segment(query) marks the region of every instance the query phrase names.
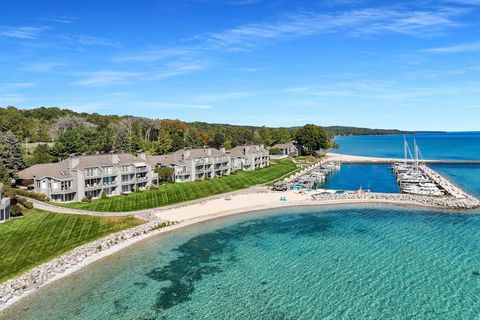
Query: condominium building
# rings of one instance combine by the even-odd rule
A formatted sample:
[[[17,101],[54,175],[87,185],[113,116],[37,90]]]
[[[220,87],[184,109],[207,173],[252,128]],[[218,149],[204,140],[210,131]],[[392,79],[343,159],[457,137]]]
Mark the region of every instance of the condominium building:
[[[3,197],[2,193],[4,187],[2,183],[0,183],[0,222],[2,222],[8,220],[10,217],[10,199],[7,197]]]
[[[233,171],[238,170],[242,170],[247,171],[254,170],[262,168],[269,166],[269,152],[265,149],[263,145],[250,145],[248,146],[239,146],[235,147],[229,151],[232,163],[231,162],[231,167]]]
[[[38,193],[45,194],[52,202],[64,202],[81,201],[85,198],[94,199],[101,197],[103,193],[108,196],[119,195],[137,190],[142,190],[159,183],[159,178],[154,168],[168,167],[173,169],[173,181],[178,182],[184,182],[216,178],[227,175],[236,170],[253,170],[269,166],[269,159],[268,152],[261,146],[243,146],[234,148],[228,152],[224,149],[207,148],[192,149],[186,148],[167,155],[147,156],[144,152],[136,156],[129,154],[110,154],[75,156],[56,163],[38,164],[23,170],[18,173],[17,185],[31,188]]]
[[[33,186],[34,192],[45,194],[52,202],[62,202],[81,201],[84,197],[92,199],[98,198],[104,193],[108,196],[126,193],[139,189],[144,189],[157,181],[153,169],[147,162],[145,153],[136,156],[129,154],[110,154],[77,156],[66,159],[56,163],[38,164],[23,170],[18,173],[19,184],[25,186]]]
[[[208,148],[192,149],[186,148],[167,155],[153,156],[146,157],[150,164],[155,167],[171,167],[174,171],[174,182],[185,182],[199,180],[209,179],[231,174],[230,157],[226,152],[224,148],[217,149],[215,148]]]

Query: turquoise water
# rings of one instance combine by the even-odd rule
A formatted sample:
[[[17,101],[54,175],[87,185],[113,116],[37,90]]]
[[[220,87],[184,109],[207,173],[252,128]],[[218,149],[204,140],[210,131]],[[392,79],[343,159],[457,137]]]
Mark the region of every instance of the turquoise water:
[[[399,189],[398,185],[389,165],[365,165],[343,164],[339,171],[333,172],[322,185],[323,188],[338,190],[357,190],[361,188],[365,190],[369,189],[373,192],[398,193]]]
[[[413,139],[415,138],[425,159],[449,159],[453,160],[480,159],[480,132],[469,132],[465,133],[439,133],[425,134],[405,135],[413,153]],[[334,138],[340,145],[339,153],[367,156],[388,157],[394,157],[403,158],[403,135],[391,135],[387,136],[343,136]]]
[[[37,294],[15,306],[3,317],[7,319],[288,319],[480,319],[480,211],[458,212],[412,209],[389,206],[337,206],[318,208],[301,208],[249,214],[219,219],[182,229],[142,242],[90,266],[78,273],[39,290]],[[384,192],[391,192],[393,177],[387,166],[378,165],[366,166],[345,165],[329,182],[331,188],[341,189],[365,187]],[[469,191],[480,196],[480,166],[431,166]],[[474,153],[456,156],[467,158],[475,157]],[[389,149],[398,148],[393,139]],[[377,155],[374,147],[369,155]],[[366,138],[359,137],[360,144]]]
[[[285,213],[252,214],[208,223],[154,239],[109,258],[68,279],[40,290],[38,294],[17,306],[7,317],[16,319],[478,319],[480,310],[480,215],[456,215],[440,212],[401,209],[392,207],[369,206],[365,207],[334,207],[326,209],[298,209]]]

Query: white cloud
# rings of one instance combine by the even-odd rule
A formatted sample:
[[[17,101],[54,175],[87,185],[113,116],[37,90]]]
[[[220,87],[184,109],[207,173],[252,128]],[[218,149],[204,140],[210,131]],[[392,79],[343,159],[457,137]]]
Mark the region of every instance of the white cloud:
[[[58,15],[56,16],[51,16],[40,18],[39,18],[36,20],[51,22],[67,24],[74,22],[77,18],[69,16],[64,16]]]
[[[0,27],[0,36],[15,38],[22,39],[36,39],[41,32],[49,28],[47,27],[39,27],[23,26],[13,27],[3,26],[5,27]]]
[[[423,50],[424,52],[437,53],[456,53],[469,52],[473,52],[480,51],[480,42],[474,42],[470,43],[467,43],[449,46],[425,49]]]
[[[176,103],[165,102],[151,101],[146,101],[142,102],[136,103],[137,105],[149,108],[162,109],[213,109],[213,106],[207,105],[192,104]]]
[[[93,86],[98,85],[102,86],[114,84],[128,84],[135,80],[136,81],[149,81],[172,77],[190,73],[196,71],[203,69],[209,64],[205,62],[195,62],[179,62],[169,63],[161,68],[153,70],[134,72],[127,71],[105,70],[86,72],[79,72],[73,73],[73,76],[82,78],[72,84],[76,85]]]
[[[88,86],[93,85],[108,85],[114,83],[126,83],[131,80],[135,78],[139,77],[143,75],[143,73],[135,72],[114,71],[110,70],[102,70],[104,71],[82,72],[73,74],[82,78],[82,79],[78,81],[74,82],[74,84],[79,85],[84,85]]]
[[[448,27],[452,27],[460,25],[453,18],[464,13],[465,9],[457,8],[441,8],[435,7],[431,9],[420,10],[387,8],[372,8],[348,11],[341,13],[332,14],[313,12],[302,12],[286,14],[275,21],[256,23],[252,23],[243,25],[223,31],[198,36],[194,38],[203,40],[213,46],[239,50],[251,48],[260,42],[277,41],[285,39],[322,34],[334,33],[344,31],[351,35],[375,34],[391,32],[421,37],[435,35]]]
[[[113,62],[152,62],[162,60],[173,57],[182,57],[190,54],[191,50],[176,48],[168,48],[166,49],[148,50],[128,55],[120,55],[113,58]]]

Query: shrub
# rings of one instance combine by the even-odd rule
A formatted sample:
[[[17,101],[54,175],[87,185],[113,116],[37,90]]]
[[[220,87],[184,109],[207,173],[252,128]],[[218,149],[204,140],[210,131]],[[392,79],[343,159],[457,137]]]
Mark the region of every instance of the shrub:
[[[106,193],[106,192],[103,191],[101,194],[101,199],[106,199],[108,197]]]
[[[13,217],[18,217],[23,215],[22,209],[20,205],[17,204],[10,207],[10,215]]]
[[[87,203],[91,203],[92,201],[92,199],[88,197],[83,197],[82,200],[82,202]]]
[[[43,201],[45,202],[47,197],[43,194],[40,194],[35,192],[22,189],[10,188],[8,188],[5,192],[5,196],[13,198],[18,195],[19,196],[28,197],[36,200]]]

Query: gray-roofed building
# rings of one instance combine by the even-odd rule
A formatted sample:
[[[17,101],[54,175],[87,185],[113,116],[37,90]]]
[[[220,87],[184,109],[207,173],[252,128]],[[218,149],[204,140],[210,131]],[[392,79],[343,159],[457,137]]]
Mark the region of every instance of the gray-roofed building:
[[[300,147],[294,142],[288,142],[290,143],[281,144],[277,144],[272,147],[272,148],[276,148],[281,150],[282,151],[282,155],[295,157],[300,155]]]
[[[147,162],[145,153],[136,156],[129,154],[111,154],[75,156],[56,163],[38,164],[18,172],[18,179],[33,184],[33,191],[47,195],[52,202],[63,202],[80,201],[85,197],[93,199],[98,198],[104,193],[108,196],[131,192],[137,189],[145,189],[157,180],[152,167]],[[27,183],[19,183],[23,186]]]
[[[0,222],[2,222],[8,220],[10,217],[10,199],[7,197],[3,197],[3,190],[4,186],[1,182],[0,185]]]
[[[269,152],[265,149],[263,145],[246,145],[244,146],[238,146],[233,148],[229,151],[231,159],[231,171],[241,170],[248,171],[259,169],[269,166]]]
[[[38,164],[23,170],[18,173],[17,185],[32,187],[35,192],[44,194],[54,202],[65,202],[80,201],[85,197],[92,199],[99,198],[104,193],[108,196],[112,196],[148,188],[151,184],[158,184],[159,177],[155,172],[155,167],[168,167],[173,168],[173,181],[178,182],[183,182],[208,179],[229,175],[233,170],[255,170],[269,165],[268,151],[261,146],[243,146],[234,148],[229,153],[224,149],[207,148],[192,149],[186,148],[167,155],[147,156],[144,152],[136,156],[129,154],[109,154],[78,156],[71,157],[56,163]]]
[[[231,170],[230,163],[230,157],[223,148],[219,149],[213,148],[206,148],[192,149],[186,148],[164,156],[153,156],[147,157],[151,165],[162,167],[170,167],[174,169],[174,182],[183,182],[208,179],[214,178],[230,174]]]

